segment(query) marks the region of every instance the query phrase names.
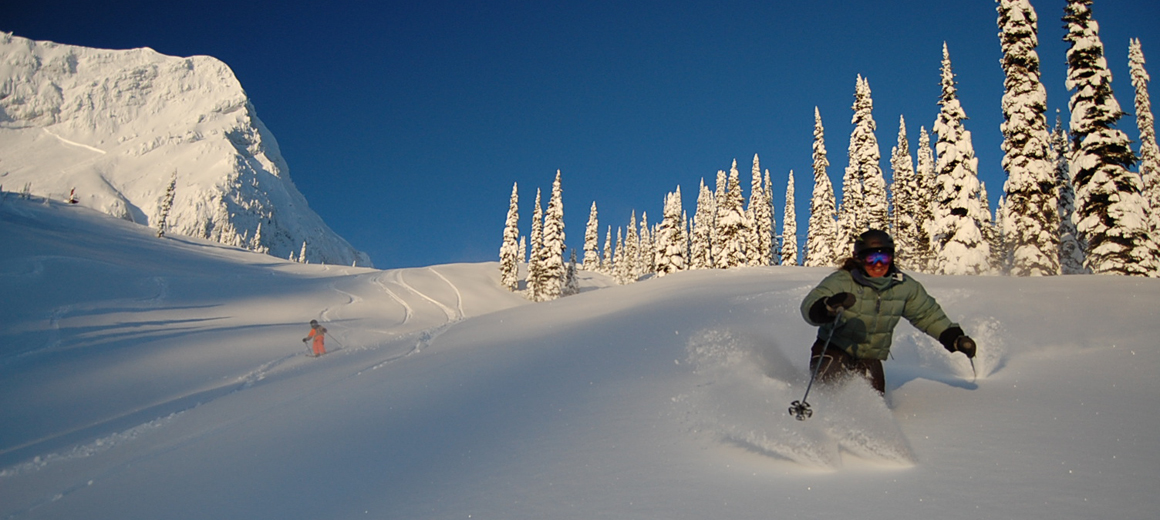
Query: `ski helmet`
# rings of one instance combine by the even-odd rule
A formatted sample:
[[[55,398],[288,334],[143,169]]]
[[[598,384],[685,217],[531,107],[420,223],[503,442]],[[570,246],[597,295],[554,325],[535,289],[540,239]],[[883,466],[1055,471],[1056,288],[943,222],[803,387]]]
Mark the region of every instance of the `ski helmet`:
[[[310,323],[311,326],[313,327],[318,325],[318,321],[316,320],[311,320]]]
[[[859,257],[866,253],[873,251],[880,251],[887,252],[893,255],[895,251],[895,245],[893,240],[889,234],[884,231],[874,229],[870,229],[857,237],[854,243],[854,256]]]

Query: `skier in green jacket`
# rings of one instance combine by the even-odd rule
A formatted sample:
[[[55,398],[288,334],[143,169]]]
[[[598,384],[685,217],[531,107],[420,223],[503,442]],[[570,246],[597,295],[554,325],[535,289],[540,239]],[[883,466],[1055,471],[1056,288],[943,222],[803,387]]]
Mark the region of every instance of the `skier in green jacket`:
[[[810,369],[817,369],[817,378],[823,382],[833,382],[855,373],[867,378],[879,393],[885,394],[885,380],[882,363],[888,357],[894,329],[900,318],[905,318],[918,329],[935,338],[950,352],[960,352],[973,359],[976,352],[976,343],[965,334],[959,325],[950,321],[936,301],[919,282],[901,272],[894,264],[894,241],[886,232],[872,229],[859,236],[854,243],[853,256],[845,261],[841,268],[827,277],[805,297],[801,305],[801,313],[808,323],[819,327],[818,338],[811,350]]]

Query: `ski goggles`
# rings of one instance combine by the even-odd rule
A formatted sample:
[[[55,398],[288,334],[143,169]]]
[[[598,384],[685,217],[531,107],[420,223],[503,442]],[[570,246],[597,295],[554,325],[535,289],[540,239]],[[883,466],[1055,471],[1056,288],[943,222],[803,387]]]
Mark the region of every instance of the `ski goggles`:
[[[889,265],[892,261],[892,253],[881,251],[875,251],[867,254],[863,257],[864,263],[868,265]]]

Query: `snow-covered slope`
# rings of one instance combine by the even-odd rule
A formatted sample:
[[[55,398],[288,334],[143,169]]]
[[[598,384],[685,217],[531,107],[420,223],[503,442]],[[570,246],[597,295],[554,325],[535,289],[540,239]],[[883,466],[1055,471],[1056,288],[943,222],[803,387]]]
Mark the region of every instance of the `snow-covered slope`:
[[[815,333],[799,318],[798,301],[828,270],[821,268],[771,268],[684,272],[623,287],[589,274],[579,295],[536,305],[499,288],[497,264],[464,264],[392,271],[295,264],[191,238],[156,239],[148,230],[73,205],[31,203],[10,197],[0,203],[0,232],[9,246],[0,250],[0,312],[0,518],[499,518],[510,519],[673,518],[1152,518],[1160,502],[1153,490],[1160,473],[1160,418],[1153,410],[1160,388],[1155,308],[1160,307],[1160,280],[1089,276],[1026,279],[922,276],[930,292],[980,341],[977,382],[966,363],[904,324],[897,332],[893,359],[887,362],[888,399],[885,404],[864,384],[812,391],[813,419],[795,422],[785,408],[805,390],[805,349]],[[332,354],[310,359],[300,341],[313,317],[330,329]]]
[[[102,50],[31,40],[0,32],[0,183],[7,192],[19,192],[27,185],[32,193],[64,201],[75,187],[78,203],[139,224],[156,226],[162,199],[174,171],[177,176],[175,202],[168,219],[169,232],[204,238],[286,258],[307,243],[307,260],[317,263],[370,266],[370,259],[336,234],[310,208],[289,177],[288,168],[270,131],[263,125],[237,79],[226,64],[206,55],[186,58],[164,56],[150,49]]]

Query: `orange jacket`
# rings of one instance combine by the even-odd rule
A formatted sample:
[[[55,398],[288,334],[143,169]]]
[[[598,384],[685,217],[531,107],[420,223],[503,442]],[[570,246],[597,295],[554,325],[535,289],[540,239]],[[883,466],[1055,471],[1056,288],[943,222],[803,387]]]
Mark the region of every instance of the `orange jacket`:
[[[312,328],[307,337],[309,338],[313,338],[313,343],[312,345],[316,348],[324,346],[324,336],[327,331],[325,327],[319,326],[316,328]]]

